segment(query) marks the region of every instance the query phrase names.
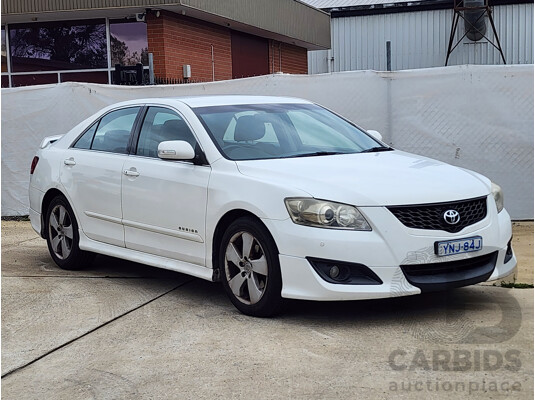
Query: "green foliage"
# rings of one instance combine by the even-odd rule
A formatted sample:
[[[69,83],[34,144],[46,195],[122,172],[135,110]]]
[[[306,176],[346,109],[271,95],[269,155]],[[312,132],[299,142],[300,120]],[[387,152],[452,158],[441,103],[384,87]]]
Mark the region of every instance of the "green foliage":
[[[514,288],[523,289],[534,288],[534,285],[532,284],[520,283],[513,282],[509,282],[501,281],[500,286],[506,288]]]

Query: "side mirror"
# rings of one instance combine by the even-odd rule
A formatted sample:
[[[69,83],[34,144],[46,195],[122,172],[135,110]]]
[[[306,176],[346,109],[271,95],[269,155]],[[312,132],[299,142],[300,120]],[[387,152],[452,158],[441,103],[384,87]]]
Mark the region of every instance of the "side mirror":
[[[195,153],[193,148],[188,142],[184,141],[174,140],[176,141],[164,141],[159,143],[158,148],[158,157],[162,159],[179,160],[191,160],[195,158]]]
[[[367,133],[371,135],[374,138],[382,142],[383,139],[381,133],[375,130],[367,130]]]

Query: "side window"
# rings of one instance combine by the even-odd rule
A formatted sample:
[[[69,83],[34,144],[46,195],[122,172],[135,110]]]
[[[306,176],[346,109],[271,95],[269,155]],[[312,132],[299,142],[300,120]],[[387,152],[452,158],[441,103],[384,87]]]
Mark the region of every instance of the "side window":
[[[169,109],[161,107],[150,107],[145,117],[140,133],[136,151],[136,155],[151,157],[159,157],[157,152],[159,143],[163,141],[179,140],[186,141],[191,144],[195,149],[196,141],[194,136],[185,121],[175,112]]]
[[[93,140],[93,137],[98,125],[98,121],[97,121],[77,140],[73,147],[75,148],[82,149],[89,149],[91,148],[91,144]]]
[[[126,154],[131,131],[140,107],[132,107],[111,112],[101,119],[95,134],[92,144],[91,149],[94,150]]]

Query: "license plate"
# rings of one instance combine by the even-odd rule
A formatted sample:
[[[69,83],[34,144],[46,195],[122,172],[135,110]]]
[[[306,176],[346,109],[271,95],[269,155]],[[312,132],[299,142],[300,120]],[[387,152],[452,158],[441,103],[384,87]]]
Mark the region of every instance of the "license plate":
[[[482,241],[482,237],[478,236],[474,237],[455,240],[435,242],[435,254],[439,256],[445,256],[457,254],[477,251],[481,250],[483,245]]]

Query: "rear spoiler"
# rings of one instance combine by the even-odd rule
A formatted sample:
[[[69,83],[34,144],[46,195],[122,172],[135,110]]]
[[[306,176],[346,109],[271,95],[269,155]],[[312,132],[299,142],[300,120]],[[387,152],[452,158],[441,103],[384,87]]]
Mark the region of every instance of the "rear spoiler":
[[[56,135],[52,136],[49,136],[44,138],[41,143],[40,146],[41,150],[42,149],[55,142],[64,136],[65,135]]]

